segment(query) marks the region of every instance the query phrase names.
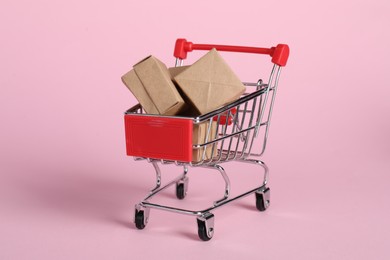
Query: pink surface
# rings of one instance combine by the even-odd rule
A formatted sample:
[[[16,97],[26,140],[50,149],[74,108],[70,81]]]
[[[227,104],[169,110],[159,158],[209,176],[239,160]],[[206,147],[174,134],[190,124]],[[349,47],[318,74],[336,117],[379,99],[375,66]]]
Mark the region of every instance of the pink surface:
[[[199,1],[185,6],[183,1],[38,1],[1,1],[0,6],[1,47],[0,52],[0,259],[238,259],[390,259],[390,233],[390,148],[389,34],[388,30],[390,5],[388,1],[242,1],[231,6],[225,1]],[[136,230],[131,223],[133,207],[154,183],[153,167],[125,156],[123,112],[136,102],[119,78],[134,64],[151,53],[173,66],[173,44],[179,36],[194,42],[245,45],[268,47],[280,43],[289,43],[292,56],[282,73],[267,153],[264,158],[271,170],[272,205],[266,213],[255,211],[253,196],[216,211],[216,233],[209,243],[198,242],[195,218],[152,210],[150,222],[144,231]],[[185,201],[175,201],[172,190],[167,190],[160,199],[170,200],[176,206],[222,195],[222,185],[217,175],[195,169],[190,182],[190,191]],[[230,55],[232,66],[244,81],[257,79],[256,63],[267,61],[249,55],[242,59]],[[235,191],[247,188],[257,178],[251,175],[249,165],[231,164],[225,167],[231,175]],[[167,177],[172,176],[171,170],[164,168]]]

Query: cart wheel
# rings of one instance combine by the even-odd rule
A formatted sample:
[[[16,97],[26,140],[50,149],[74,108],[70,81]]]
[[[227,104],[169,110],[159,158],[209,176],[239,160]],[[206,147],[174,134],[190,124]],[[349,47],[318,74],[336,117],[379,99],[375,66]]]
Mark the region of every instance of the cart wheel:
[[[176,183],[176,197],[181,200],[182,199],[184,199],[187,193],[188,187],[188,177],[185,177],[185,178],[181,180]]]
[[[269,207],[270,203],[270,188],[266,187],[263,191],[259,191],[255,193],[256,195],[256,206],[259,211],[264,211]]]
[[[146,225],[144,219],[144,211],[138,211],[137,213],[136,211],[135,218],[135,224],[138,230],[139,229],[144,229]]]
[[[178,184],[176,186],[176,197],[179,199],[184,199],[186,195],[185,192],[184,184],[182,183]]]
[[[137,229],[144,229],[148,221],[149,217],[150,208],[145,208],[138,204],[135,208],[134,222]]]
[[[198,230],[198,235],[200,239],[204,241],[208,241],[213,237],[214,229],[214,215],[210,213],[206,213],[200,217],[197,218]]]

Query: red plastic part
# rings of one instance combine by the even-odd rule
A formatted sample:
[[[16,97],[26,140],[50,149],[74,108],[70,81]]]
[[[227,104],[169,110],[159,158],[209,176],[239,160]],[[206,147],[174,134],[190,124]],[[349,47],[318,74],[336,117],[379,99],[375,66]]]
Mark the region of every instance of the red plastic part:
[[[239,52],[246,53],[264,54],[272,56],[272,62],[280,66],[285,66],[287,62],[289,54],[289,49],[288,45],[284,44],[278,44],[277,47],[265,48],[254,47],[234,46],[226,45],[204,44],[194,44],[182,38],[176,40],[174,52],[174,57],[182,59],[187,59],[187,53],[196,50],[210,50],[215,47],[219,51]]]
[[[193,124],[192,120],[173,118],[169,118],[150,116],[124,115],[125,125],[126,147],[128,156],[144,157],[156,159],[174,160],[175,161],[188,162],[192,161],[192,142]]]
[[[186,39],[177,39],[176,42],[174,52],[174,57],[182,59],[186,59],[187,57],[187,52],[193,50],[192,42],[187,42]]]
[[[287,62],[289,55],[289,46],[285,44],[278,44],[275,49],[272,58],[272,62],[280,66],[285,66]]]
[[[224,112],[220,117],[219,124],[221,125],[225,125],[227,121],[227,125],[231,125],[233,121],[234,115],[236,114],[237,110],[236,108],[231,108],[230,111],[229,117],[227,116],[228,112]],[[216,117],[213,117],[213,121],[218,121],[218,116],[214,116]]]

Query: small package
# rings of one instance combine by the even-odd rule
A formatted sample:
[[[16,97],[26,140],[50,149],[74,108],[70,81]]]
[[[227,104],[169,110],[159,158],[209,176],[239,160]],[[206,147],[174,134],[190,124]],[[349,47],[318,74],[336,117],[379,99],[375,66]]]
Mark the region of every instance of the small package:
[[[153,56],[149,56],[133,66],[134,69],[122,76],[122,81],[134,95],[148,114],[169,115],[177,115],[184,107],[185,103],[172,81],[166,65]]]
[[[212,49],[192,65],[179,69],[180,68],[170,69],[174,80],[177,84],[184,96],[185,101],[195,109],[199,115],[205,114],[236,100],[244,93],[245,87],[240,80],[216,50],[217,49]]]

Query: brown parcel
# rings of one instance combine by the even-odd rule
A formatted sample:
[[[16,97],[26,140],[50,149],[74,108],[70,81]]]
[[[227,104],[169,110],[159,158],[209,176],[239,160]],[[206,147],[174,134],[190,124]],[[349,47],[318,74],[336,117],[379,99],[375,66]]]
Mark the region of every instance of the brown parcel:
[[[181,89],[174,80],[174,77],[178,75],[191,66],[180,66],[178,67],[172,67],[168,69],[172,80],[178,90],[180,95],[181,95],[184,100],[185,104],[185,106],[178,115],[180,116],[191,117],[196,117],[200,115],[199,111],[196,108],[183,92]]]
[[[134,95],[148,114],[173,115],[178,114],[185,104],[183,100],[171,79],[168,69],[163,63],[153,56],[149,56],[133,66],[134,69],[122,76],[122,81]]]
[[[210,112],[239,98],[245,92],[245,87],[239,79],[215,49],[213,49],[193,64],[182,71],[174,71],[175,75],[173,75],[174,80],[185,95],[186,102],[190,101],[199,114],[204,114]]]
[[[212,122],[209,134],[206,142],[206,138],[209,126],[209,121],[199,124],[193,126],[193,145],[197,145],[202,144],[215,140],[217,127],[217,123],[214,121]],[[193,149],[193,153],[192,160],[194,162],[198,162],[202,160],[203,160],[204,149],[204,145],[198,149]],[[206,146],[206,151],[205,155],[204,160],[211,159],[211,156],[216,155],[217,148],[216,144],[213,150],[213,144],[211,144]]]
[[[193,129],[193,139],[192,141],[193,145],[203,144],[205,143],[209,125],[208,121],[200,124],[194,124]],[[203,159],[204,150],[204,146],[197,149],[193,149],[193,153],[192,160],[194,162],[198,162],[203,160],[207,160],[211,159],[211,157],[216,155],[217,147],[215,143],[213,152],[213,144],[211,144],[206,146],[205,156]],[[185,70],[191,66],[181,66],[177,67],[168,68],[172,79],[176,76],[181,73]],[[207,140],[209,142],[215,140],[216,133],[217,127],[217,123],[213,120]],[[186,116],[199,116],[199,114],[194,107],[189,106],[180,114]],[[191,103],[186,99],[185,95],[181,95],[185,98],[185,103]]]

